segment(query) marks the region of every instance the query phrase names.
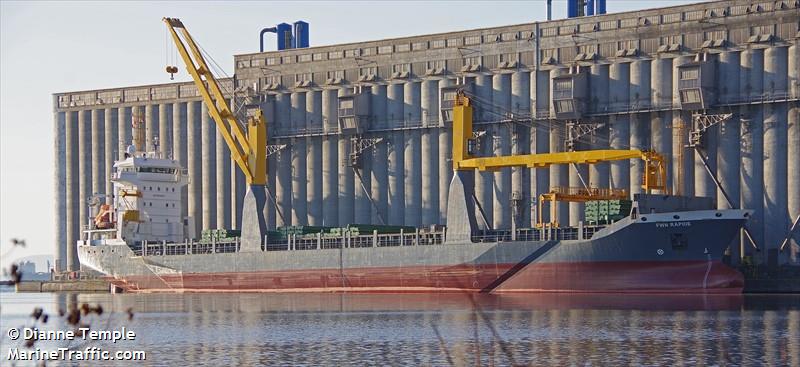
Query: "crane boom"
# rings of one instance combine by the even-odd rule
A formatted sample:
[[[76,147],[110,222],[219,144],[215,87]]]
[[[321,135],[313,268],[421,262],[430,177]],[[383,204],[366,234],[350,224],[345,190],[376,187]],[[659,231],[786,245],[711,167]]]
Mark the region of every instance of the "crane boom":
[[[197,45],[183,24],[179,19],[166,17],[162,19],[167,26],[174,42],[204,102],[208,108],[210,114],[230,150],[232,158],[243,172],[249,184],[254,185],[266,185],[267,159],[266,149],[267,127],[262,113],[259,109],[253,117],[248,118],[246,132],[225,101],[225,97],[218,82],[211,72]]]
[[[267,126],[262,112],[259,108],[254,115],[247,120],[246,132],[227,104],[219,84],[211,72],[196,43],[179,19],[165,17],[163,20],[170,32],[177,48],[212,118],[230,150],[232,157],[244,174],[248,183],[246,192],[242,201],[241,242],[240,252],[258,252],[264,250],[264,242],[267,226],[264,210],[267,198]],[[174,72],[174,67],[167,70]]]
[[[663,157],[657,152],[633,149],[625,150],[595,150],[517,155],[489,157],[472,157],[469,152],[469,142],[473,139],[472,128],[472,106],[469,98],[460,93],[456,97],[453,109],[453,170],[495,170],[507,167],[524,167],[531,168],[546,167],[550,165],[580,163],[592,164],[617,160],[640,159],[646,161],[642,187],[648,192],[659,190],[666,192],[666,171]]]

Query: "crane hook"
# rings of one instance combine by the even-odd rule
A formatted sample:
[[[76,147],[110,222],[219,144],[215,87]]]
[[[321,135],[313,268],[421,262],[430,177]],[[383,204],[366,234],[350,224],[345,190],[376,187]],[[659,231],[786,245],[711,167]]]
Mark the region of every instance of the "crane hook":
[[[166,72],[170,74],[170,80],[174,80],[174,74],[179,72],[177,66],[167,66],[166,68]]]

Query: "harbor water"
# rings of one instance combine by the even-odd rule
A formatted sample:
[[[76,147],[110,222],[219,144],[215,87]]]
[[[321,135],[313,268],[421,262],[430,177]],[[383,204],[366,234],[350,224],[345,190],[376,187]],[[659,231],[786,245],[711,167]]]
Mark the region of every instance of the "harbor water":
[[[80,342],[39,341],[31,348],[51,351],[63,346],[81,351],[93,345],[106,350],[137,350],[147,352],[145,361],[47,362],[47,365],[132,365],[145,366],[190,365],[250,366],[259,365],[403,365],[447,366],[478,365],[596,366],[617,365],[743,365],[800,366],[800,295],[771,296],[753,295],[716,296],[708,295],[546,294],[471,295],[463,294],[288,294],[284,293],[240,294],[19,294],[5,288],[0,294],[1,365],[39,365],[37,361],[8,361],[9,349],[26,347],[6,335],[8,329],[35,326],[42,330],[68,330],[72,328],[58,312],[86,304],[93,308],[100,304],[104,312],[85,315],[81,321],[95,330],[128,330],[135,333],[135,340]],[[29,316],[36,306],[50,316],[46,325]]]

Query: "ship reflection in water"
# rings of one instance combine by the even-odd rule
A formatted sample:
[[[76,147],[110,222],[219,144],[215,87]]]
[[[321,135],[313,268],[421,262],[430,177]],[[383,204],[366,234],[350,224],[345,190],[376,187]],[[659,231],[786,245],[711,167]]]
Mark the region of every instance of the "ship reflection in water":
[[[148,364],[225,365],[492,365],[692,365],[779,365],[800,366],[800,296],[556,294],[467,295],[460,294],[134,294],[29,295],[4,293],[2,299],[2,327],[18,324],[26,317],[25,306],[33,307],[37,301],[51,312],[74,303],[101,304],[104,308],[118,313],[112,319],[113,325],[124,326],[137,332],[136,342],[125,342],[124,348],[148,350]],[[130,306],[137,312],[132,321],[127,321],[123,314]]]

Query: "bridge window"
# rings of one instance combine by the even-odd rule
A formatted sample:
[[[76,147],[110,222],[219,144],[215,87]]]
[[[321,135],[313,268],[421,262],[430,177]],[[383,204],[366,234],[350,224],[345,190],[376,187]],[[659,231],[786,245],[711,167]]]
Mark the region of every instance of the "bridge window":
[[[158,173],[173,174],[176,172],[176,168],[155,167],[138,167],[136,171],[138,172],[147,173]]]

